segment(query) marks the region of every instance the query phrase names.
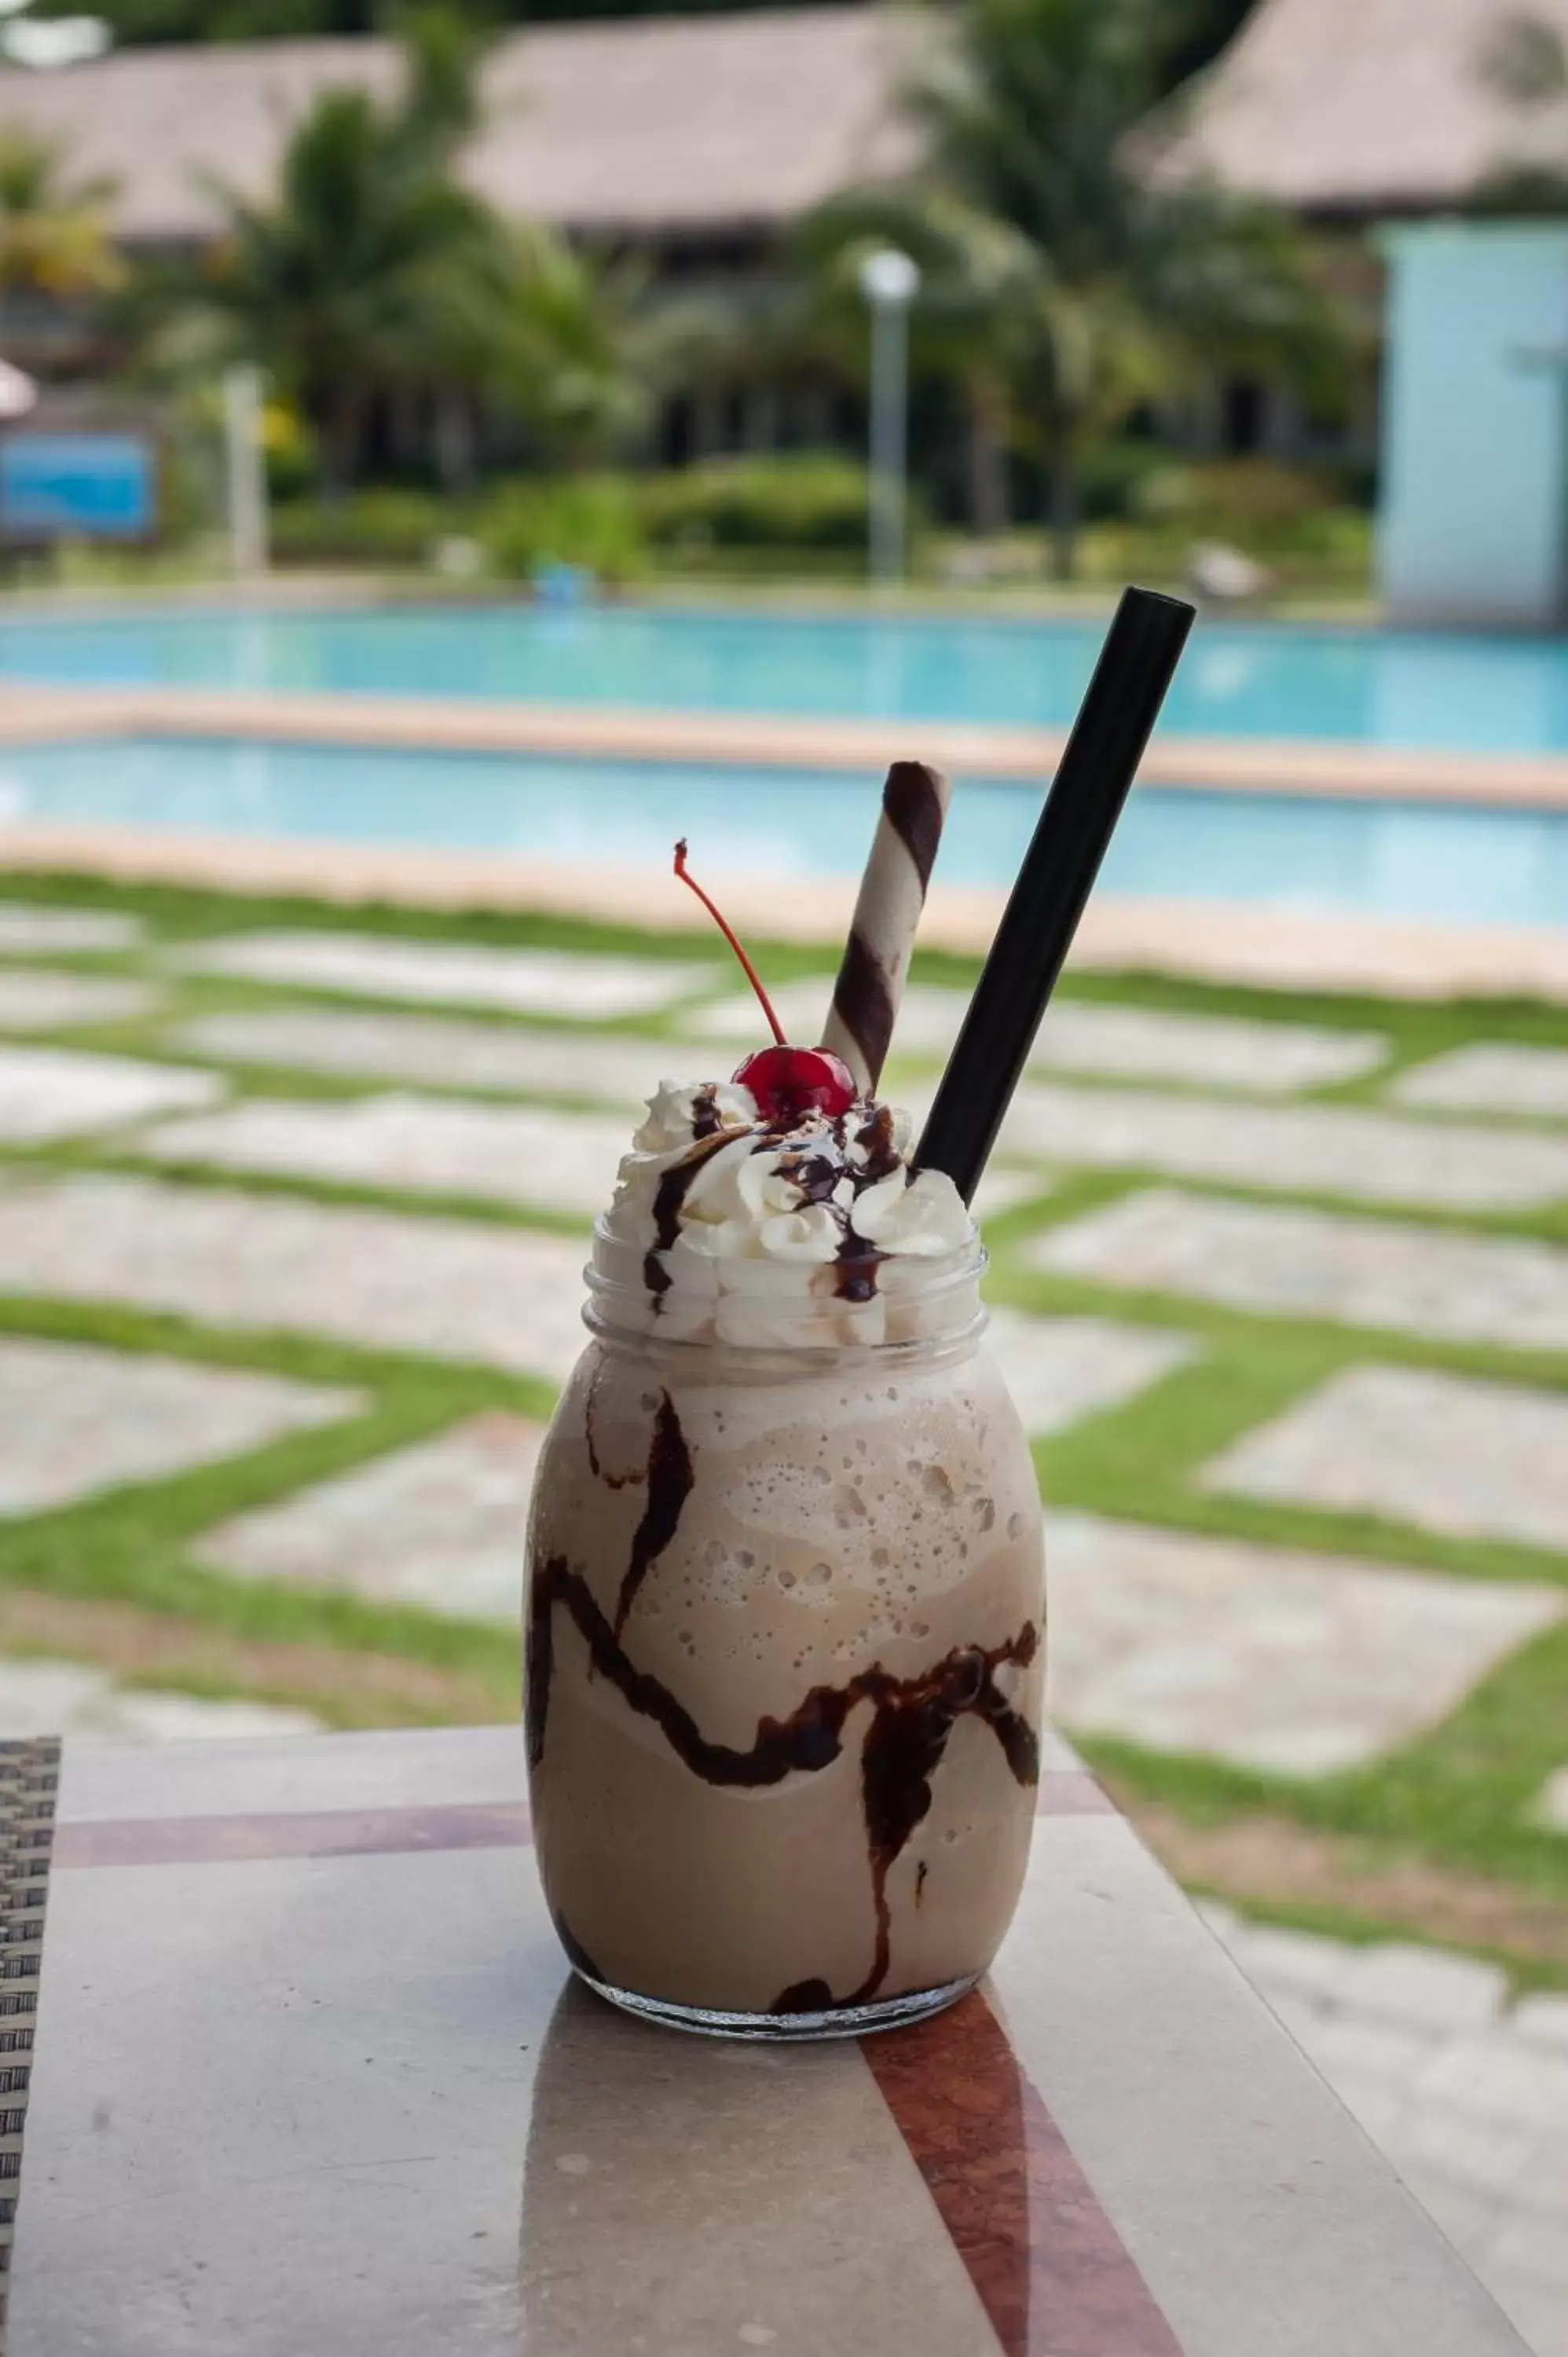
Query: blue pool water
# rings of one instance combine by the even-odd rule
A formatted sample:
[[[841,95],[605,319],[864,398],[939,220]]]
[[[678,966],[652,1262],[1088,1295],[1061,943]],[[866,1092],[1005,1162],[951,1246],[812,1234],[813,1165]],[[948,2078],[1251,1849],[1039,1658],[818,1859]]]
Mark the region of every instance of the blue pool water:
[[[66,821],[336,841],[421,845],[661,869],[678,835],[687,834],[705,872],[799,877],[858,874],[875,818],[880,780],[870,776],[210,740],[137,738],[0,748],[0,858],[8,821]],[[1188,898],[1507,923],[1568,922],[1568,813],[1486,812],[1449,806],[1145,790],[1135,792],[1107,861],[1101,889],[1122,895]],[[1015,874],[1040,806],[1031,787],[972,778],[959,781],[938,870],[947,883],[1007,886]]]
[[[512,701],[965,721],[994,725],[1063,725],[1072,717],[1102,635],[1101,623],[982,619],[725,615],[614,606],[555,613],[521,606],[325,612],[130,614],[105,620],[0,621],[0,677],[61,683],[196,685],[424,694]],[[1568,641],[1205,621],[1197,631],[1165,709],[1166,731],[1514,753],[1568,751]]]

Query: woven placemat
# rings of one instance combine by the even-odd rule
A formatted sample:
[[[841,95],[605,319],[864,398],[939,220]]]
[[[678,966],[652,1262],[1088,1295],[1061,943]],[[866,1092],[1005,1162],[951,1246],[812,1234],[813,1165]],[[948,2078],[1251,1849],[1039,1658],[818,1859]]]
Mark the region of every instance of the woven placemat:
[[[5,2347],[5,2317],[39,1984],[45,1909],[59,1764],[59,1743],[52,1738],[0,1743],[0,2357]]]

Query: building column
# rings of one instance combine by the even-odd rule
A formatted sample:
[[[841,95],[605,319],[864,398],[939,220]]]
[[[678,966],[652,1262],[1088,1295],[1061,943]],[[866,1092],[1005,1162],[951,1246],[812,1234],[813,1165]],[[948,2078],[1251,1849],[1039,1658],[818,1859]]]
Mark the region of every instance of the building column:
[[[1384,247],[1391,266],[1379,524],[1379,579],[1391,613],[1411,620],[1548,626],[1568,612],[1568,225],[1541,221],[1416,223],[1385,231]]]

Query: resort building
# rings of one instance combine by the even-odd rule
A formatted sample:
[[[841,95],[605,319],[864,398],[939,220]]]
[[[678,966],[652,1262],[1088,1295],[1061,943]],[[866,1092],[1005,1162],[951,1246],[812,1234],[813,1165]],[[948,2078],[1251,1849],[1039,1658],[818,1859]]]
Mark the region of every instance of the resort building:
[[[473,187],[503,212],[546,221],[568,234],[648,256],[662,285],[745,301],[765,289],[783,235],[815,206],[854,182],[904,172],[918,160],[917,140],[896,103],[908,63],[906,27],[882,9],[839,5],[772,12],[546,26],[500,37],[483,69],[481,128],[467,167]],[[52,72],[0,69],[0,118],[58,142],[74,173],[113,183],[114,231],[128,250],[188,253],[214,238],[223,220],[218,185],[260,199],[271,190],[290,131],[323,91],[351,85],[391,93],[402,68],[394,42],[372,38],[131,48]],[[705,451],[821,442],[833,436],[836,386],[819,375],[737,371],[665,418],[663,456],[674,461]],[[9,319],[0,302],[0,350],[20,363],[59,349],[59,318]]]
[[[1568,616],[1568,78],[1552,87],[1568,37],[1568,0],[1530,0],[1515,11],[1494,0],[1262,0],[1193,100],[1187,127],[1164,168],[1206,175],[1270,198],[1315,221],[1372,227],[1386,274],[1380,436],[1380,573],[1386,603],[1401,619],[1546,625]]]
[[[1568,224],[1453,219],[1521,160],[1568,171],[1568,110],[1530,99],[1518,58],[1519,23],[1493,0],[1261,0],[1219,64],[1175,101],[1152,169],[1208,178],[1275,199],[1318,225],[1347,230],[1345,269],[1386,331],[1380,423],[1371,375],[1329,415],[1314,418],[1287,393],[1243,381],[1220,383],[1164,424],[1200,447],[1381,457],[1383,584],[1399,611],[1546,621],[1568,598]],[[770,12],[546,26],[501,38],[485,66],[482,127],[468,161],[473,185],[500,208],[649,258],[662,286],[761,306],[791,225],[845,186],[904,174],[919,161],[918,135],[901,108],[914,21],[893,8],[829,5]],[[215,181],[259,198],[271,187],[288,131],[323,90],[350,82],[390,91],[401,68],[392,43],[371,38],[133,49],[48,72],[0,68],[0,118],[57,141],[76,172],[113,182],[114,231],[128,248],[169,253],[200,248],[222,219]],[[786,447],[860,436],[857,395],[821,361],[785,361],[759,347],[665,409],[658,454],[670,464],[716,450]],[[70,318],[0,302],[0,350],[53,373],[70,349]],[[1550,55],[1552,34],[1568,35],[1568,0],[1534,0],[1523,41]],[[427,441],[431,421],[411,414],[379,422],[391,456]]]

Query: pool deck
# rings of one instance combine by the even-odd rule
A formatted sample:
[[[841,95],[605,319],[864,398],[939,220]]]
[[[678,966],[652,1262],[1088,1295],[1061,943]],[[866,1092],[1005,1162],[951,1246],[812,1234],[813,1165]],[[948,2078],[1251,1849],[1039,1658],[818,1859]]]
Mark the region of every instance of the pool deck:
[[[453,910],[487,908],[584,918],[652,931],[690,930],[686,898],[646,868],[594,866],[494,855],[88,825],[20,825],[0,828],[0,870],[82,874],[241,892]],[[1230,903],[1101,898],[1089,906],[1071,960],[1078,971],[1148,972],[1267,988],[1423,997],[1530,997],[1568,1004],[1568,928],[1488,927],[1244,908]],[[752,874],[711,879],[732,921],[751,937],[837,946],[846,937],[856,888],[853,878],[813,878],[781,894],[777,881]],[[923,946],[974,954],[988,949],[1006,898],[1001,889],[933,886],[921,926]]]
[[[5,684],[0,691],[0,746],[100,736],[231,736],[358,746],[873,770],[904,748],[954,770],[1039,786],[1059,758],[1064,733],[921,724],[918,747],[900,747],[888,722],[825,721],[353,695]],[[1098,899],[1078,934],[1073,961],[1081,970],[1150,971],[1266,987],[1425,996],[1530,996],[1568,1003],[1568,929],[1469,925],[1180,900]],[[0,867],[109,876],[255,893],[303,892],[351,903],[378,900],[412,907],[522,909],[661,930],[684,930],[690,910],[645,870],[393,845],[338,845],[122,826],[23,822],[0,828]],[[1145,785],[1284,794],[1461,802],[1537,809],[1568,809],[1568,759],[1491,757],[1170,737],[1151,746],[1141,774]],[[852,879],[816,879],[785,899],[770,878],[714,877],[732,920],[758,936],[837,944],[846,933],[855,890]],[[926,945],[978,954],[988,947],[1006,897],[999,888],[934,886],[921,931]]]

